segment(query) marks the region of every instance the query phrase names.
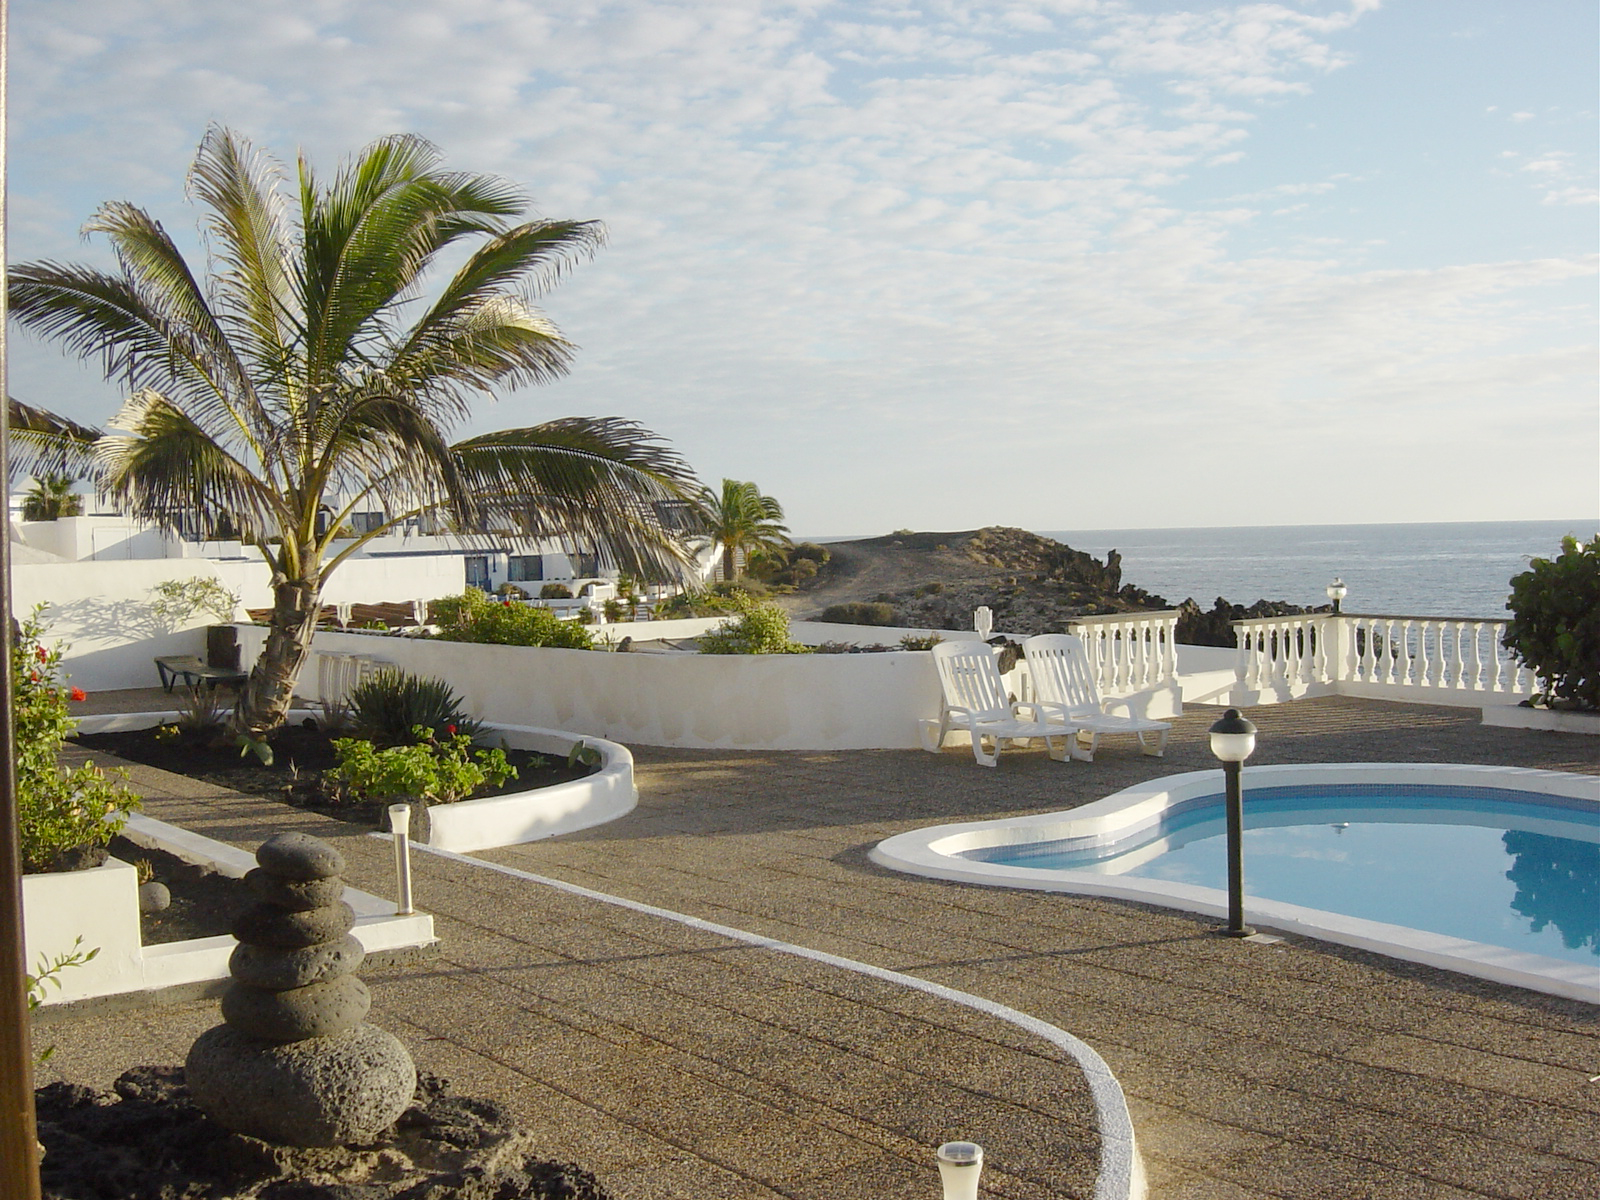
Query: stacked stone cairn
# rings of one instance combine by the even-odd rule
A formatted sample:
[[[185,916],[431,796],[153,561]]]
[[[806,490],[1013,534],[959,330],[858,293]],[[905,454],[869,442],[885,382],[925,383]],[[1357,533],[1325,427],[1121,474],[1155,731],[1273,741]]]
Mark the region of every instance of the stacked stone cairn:
[[[366,987],[354,973],[365,952],[351,932],[356,916],[343,897],[345,861],[334,847],[303,833],[277,834],[261,845],[245,882],[260,900],[237,919],[233,931],[240,943],[229,960],[233,981],[220,1002],[224,1022],[196,1039],[186,1061],[186,1083],[196,1103],[215,1121],[236,1132],[274,1143],[309,1147],[371,1142],[394,1123],[412,1101],[416,1083],[415,1068],[405,1047],[389,1033],[364,1023],[372,1000]]]

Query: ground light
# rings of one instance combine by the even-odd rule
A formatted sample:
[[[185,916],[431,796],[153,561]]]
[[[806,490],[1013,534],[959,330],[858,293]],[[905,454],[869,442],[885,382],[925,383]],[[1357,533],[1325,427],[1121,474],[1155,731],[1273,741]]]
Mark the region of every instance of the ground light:
[[[1211,751],[1222,763],[1225,776],[1229,906],[1228,925],[1222,932],[1227,936],[1241,938],[1253,936],[1254,931],[1243,922],[1242,805],[1241,765],[1255,749],[1256,727],[1235,708],[1230,708],[1209,730]]]
[[[983,1152],[981,1146],[971,1142],[954,1141],[942,1144],[937,1148],[936,1156],[943,1186],[943,1200],[977,1200],[979,1180],[982,1168]]]
[[[409,828],[412,811],[411,804],[398,803],[388,806],[393,842],[397,889],[396,915],[410,915],[413,911],[411,870],[409,847]]]
[[[1341,577],[1337,577],[1324,589],[1332,604],[1332,610],[1335,615],[1341,614],[1341,607],[1342,601],[1347,594],[1348,590]]]

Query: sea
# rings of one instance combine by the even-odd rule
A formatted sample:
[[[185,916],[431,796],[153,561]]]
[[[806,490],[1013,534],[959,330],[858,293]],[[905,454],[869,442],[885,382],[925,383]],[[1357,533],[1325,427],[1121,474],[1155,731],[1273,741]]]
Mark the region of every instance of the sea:
[[[1329,603],[1325,589],[1337,576],[1349,588],[1342,607],[1348,613],[1469,617],[1505,619],[1510,578],[1526,570],[1531,557],[1553,557],[1561,553],[1561,538],[1570,534],[1585,542],[1596,535],[1600,520],[1588,519],[1537,521],[1034,531],[1101,558],[1114,548],[1122,555],[1122,579],[1177,604],[1190,597],[1208,610],[1218,597],[1244,606],[1262,598],[1313,607]],[[851,540],[836,536],[803,539],[818,541]]]
[[[1583,542],[1595,537],[1600,521],[1590,520],[1096,530],[1055,530],[1038,532],[1102,559],[1113,548],[1122,555],[1122,579],[1177,603],[1191,597],[1208,610],[1217,597],[1246,606],[1258,599],[1279,600],[1309,607],[1328,603],[1325,587],[1337,577],[1349,588],[1342,607],[1348,613],[1505,618],[1510,578],[1528,569],[1530,558],[1559,556],[1562,537],[1570,534]]]

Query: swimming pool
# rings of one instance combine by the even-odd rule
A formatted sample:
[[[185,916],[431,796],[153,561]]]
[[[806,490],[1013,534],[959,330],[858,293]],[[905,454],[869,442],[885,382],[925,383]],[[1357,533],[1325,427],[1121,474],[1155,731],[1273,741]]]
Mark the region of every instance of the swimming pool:
[[[1244,768],[1246,918],[1260,926],[1315,936],[1492,979],[1600,1003],[1596,862],[1600,860],[1600,779],[1556,772],[1435,764],[1330,764]],[[1221,916],[1226,910],[1219,770],[1164,777],[1075,810],[1008,820],[939,826],[889,838],[873,850],[873,860],[896,869],[964,882],[1119,897]]]

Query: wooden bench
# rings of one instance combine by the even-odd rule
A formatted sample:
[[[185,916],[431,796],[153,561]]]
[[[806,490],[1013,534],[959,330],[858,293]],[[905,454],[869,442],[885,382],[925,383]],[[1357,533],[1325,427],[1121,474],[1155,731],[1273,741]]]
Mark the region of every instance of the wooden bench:
[[[237,690],[247,681],[249,673],[237,670],[209,667],[198,656],[187,655],[159,656],[154,659],[164,690],[169,693],[180,680],[187,687],[195,687],[204,682],[212,691],[220,684],[228,685]]]

